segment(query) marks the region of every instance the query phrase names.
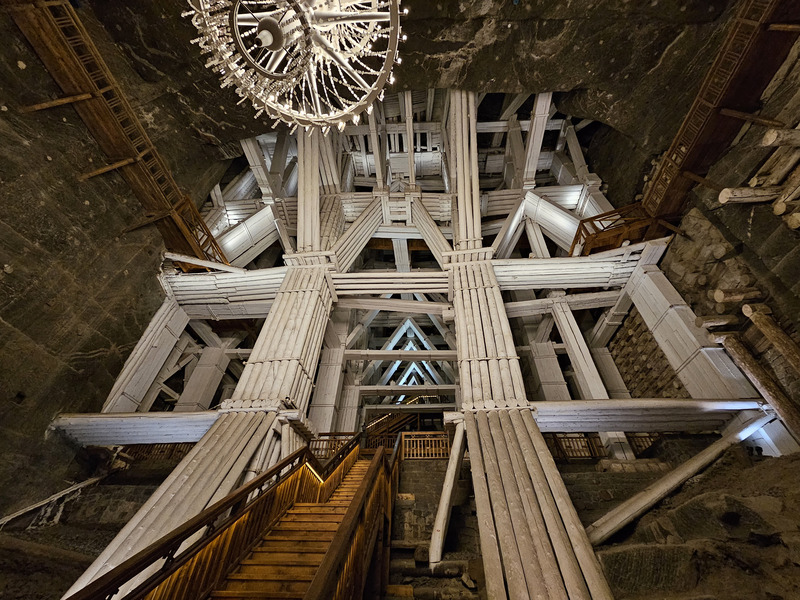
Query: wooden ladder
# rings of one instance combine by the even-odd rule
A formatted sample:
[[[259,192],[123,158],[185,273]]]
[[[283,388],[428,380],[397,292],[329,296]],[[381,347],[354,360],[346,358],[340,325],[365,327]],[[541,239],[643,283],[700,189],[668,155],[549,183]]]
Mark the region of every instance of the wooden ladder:
[[[228,577],[219,589],[212,592],[209,598],[220,598],[246,600],[255,599],[299,599],[303,598],[327,551],[369,467],[370,460],[357,460],[326,503],[295,503],[279,521],[263,535],[260,542]]]

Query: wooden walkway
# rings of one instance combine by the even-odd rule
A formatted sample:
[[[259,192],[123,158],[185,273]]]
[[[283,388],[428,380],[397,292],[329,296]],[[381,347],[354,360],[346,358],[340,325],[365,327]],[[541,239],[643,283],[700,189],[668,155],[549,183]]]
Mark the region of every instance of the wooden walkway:
[[[28,107],[27,111],[67,104],[72,105],[109,160],[109,165],[78,177],[80,181],[115,170],[119,171],[145,209],[145,220],[133,227],[154,223],[164,239],[167,250],[211,261],[226,263],[226,259],[191,199],[180,190],[91,39],[68,0],[46,2],[8,2],[5,6],[56,82],[66,95],[62,99]]]
[[[240,567],[228,576],[223,586],[210,594],[210,598],[231,598],[240,600],[265,599],[300,599],[304,597],[358,488],[361,484],[370,464],[370,460],[360,460],[355,463],[326,503],[297,503],[264,535],[260,544],[240,563]]]

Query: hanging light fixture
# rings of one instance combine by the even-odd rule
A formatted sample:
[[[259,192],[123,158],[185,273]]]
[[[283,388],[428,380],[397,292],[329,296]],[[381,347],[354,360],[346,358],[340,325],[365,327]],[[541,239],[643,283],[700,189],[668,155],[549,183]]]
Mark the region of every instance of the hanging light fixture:
[[[399,0],[190,0],[191,9],[183,14],[190,17],[201,35],[195,41],[210,57],[205,65],[220,74],[222,88],[232,86],[240,96],[251,101],[258,116],[264,112],[272,117],[300,126],[336,126],[352,119],[370,106],[390,80],[391,70],[397,58],[400,35]]]

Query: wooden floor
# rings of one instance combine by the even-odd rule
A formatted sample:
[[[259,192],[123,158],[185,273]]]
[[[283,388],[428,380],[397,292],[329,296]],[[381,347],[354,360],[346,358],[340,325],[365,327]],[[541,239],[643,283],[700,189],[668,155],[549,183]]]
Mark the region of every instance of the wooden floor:
[[[303,597],[311,582],[370,464],[370,460],[359,460],[353,466],[327,503],[296,503],[279,522],[264,535],[261,542],[228,578],[223,586],[210,594],[210,598],[246,599],[299,599]]]

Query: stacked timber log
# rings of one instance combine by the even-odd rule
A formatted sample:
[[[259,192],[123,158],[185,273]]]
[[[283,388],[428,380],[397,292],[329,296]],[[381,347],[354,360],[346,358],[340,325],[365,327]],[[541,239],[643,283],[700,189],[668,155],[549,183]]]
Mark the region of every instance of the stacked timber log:
[[[766,130],[761,140],[761,145],[767,147],[776,147],[776,149],[750,180],[748,186],[723,189],[719,195],[719,202],[723,204],[730,203],[771,203],[774,214],[782,217],[790,229],[800,229],[800,129],[774,128]]]
[[[305,411],[311,394],[313,379],[333,299],[325,267],[297,267],[289,269],[249,358],[232,398],[223,404],[223,408],[233,409],[278,407],[284,399],[289,398],[300,411]]]
[[[476,249],[482,247],[481,220],[477,136],[477,110],[475,93],[453,90],[450,93],[450,112],[447,124],[451,162],[451,175],[455,180],[455,187],[457,191],[456,212],[453,216],[455,243],[456,250]]]
[[[635,308],[633,308],[609,344],[609,350],[629,391],[633,397],[689,398],[689,394],[686,390],[650,331]]]
[[[176,274],[163,276],[162,281],[168,293],[191,318],[224,318],[249,317],[265,317],[287,273],[287,267],[274,268],[249,271],[241,274],[216,272]]]
[[[453,265],[452,271],[453,278],[456,336],[461,342],[458,346],[462,405],[466,409],[477,408],[512,407],[526,405],[524,383],[508,319],[506,315],[500,289],[489,261]]]
[[[687,236],[678,236],[672,241],[661,265],[663,270],[677,290],[699,315],[711,318],[721,315],[730,315],[738,313],[741,306],[754,292],[755,277],[743,259],[736,254],[733,247],[722,235],[717,228],[696,209],[691,209],[683,219],[680,226]]]
[[[546,444],[530,410],[465,411],[464,420],[469,451],[488,597],[493,598],[534,599],[609,600],[613,597],[595,555]]]
[[[293,230],[296,230],[298,215],[298,201],[296,197],[291,197],[289,198],[276,198],[273,205],[276,218],[280,219],[287,227]]]
[[[696,316],[683,299],[659,269],[653,265],[644,265],[636,270],[625,289],[626,294],[630,297],[648,328],[653,334],[667,359],[690,394],[694,398],[750,398],[755,396],[756,392],[732,362],[721,347],[709,340],[706,332],[696,325]]]
[[[338,296],[409,293],[434,293],[447,294],[449,290],[448,282],[449,278],[448,274],[439,271],[433,272],[422,272],[418,271],[403,273],[392,271],[373,271],[366,270],[355,273],[332,273],[332,277]]]
[[[569,289],[603,287],[620,287],[625,285],[638,263],[640,255],[634,247],[629,253],[618,253],[614,255],[600,253],[585,257],[494,260],[493,263],[498,281],[503,290],[550,289]]]

